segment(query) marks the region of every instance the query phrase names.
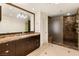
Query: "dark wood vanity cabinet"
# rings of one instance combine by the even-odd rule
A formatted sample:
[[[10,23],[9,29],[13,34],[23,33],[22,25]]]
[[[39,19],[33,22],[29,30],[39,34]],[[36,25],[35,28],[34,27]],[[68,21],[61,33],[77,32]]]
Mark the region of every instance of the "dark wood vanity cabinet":
[[[40,35],[36,35],[36,36],[25,38],[13,41],[5,43],[0,44],[0,55],[3,56],[24,56],[28,54],[40,46]]]

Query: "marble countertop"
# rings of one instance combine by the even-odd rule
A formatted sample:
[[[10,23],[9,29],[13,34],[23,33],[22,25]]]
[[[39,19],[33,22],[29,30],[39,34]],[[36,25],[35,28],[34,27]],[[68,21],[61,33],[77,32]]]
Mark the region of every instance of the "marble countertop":
[[[3,43],[15,40],[18,40],[23,38],[27,38],[33,36],[39,35],[39,33],[29,33],[31,34],[27,34],[23,35],[21,34],[19,35],[9,36],[2,38],[0,38],[0,43]]]

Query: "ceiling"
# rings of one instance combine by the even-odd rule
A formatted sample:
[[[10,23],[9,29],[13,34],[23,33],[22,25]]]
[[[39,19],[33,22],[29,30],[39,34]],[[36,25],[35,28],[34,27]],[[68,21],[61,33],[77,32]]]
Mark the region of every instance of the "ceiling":
[[[14,4],[26,9],[27,10],[34,12],[40,12],[38,11],[44,12],[49,16],[53,16],[60,15],[64,14],[65,15],[68,13],[75,14],[73,13],[77,13],[76,12],[79,7],[79,3],[56,3],[58,4],[54,3],[24,3],[20,4],[14,3]]]

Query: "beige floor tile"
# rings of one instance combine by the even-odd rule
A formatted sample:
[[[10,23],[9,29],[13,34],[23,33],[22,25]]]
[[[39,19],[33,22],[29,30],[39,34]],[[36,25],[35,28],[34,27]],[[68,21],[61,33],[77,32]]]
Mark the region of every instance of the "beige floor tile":
[[[46,44],[39,48],[34,51],[27,56],[79,56],[79,51],[72,49],[61,46],[53,44],[49,44],[51,43],[47,44]]]

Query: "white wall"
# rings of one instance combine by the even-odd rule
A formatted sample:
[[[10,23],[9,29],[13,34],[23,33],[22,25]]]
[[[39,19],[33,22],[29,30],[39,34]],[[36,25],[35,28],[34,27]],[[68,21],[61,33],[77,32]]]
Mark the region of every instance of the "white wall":
[[[41,28],[40,24],[40,20],[41,20],[40,16],[40,12],[37,12],[35,15],[35,32],[40,32],[40,26]]]
[[[48,17],[45,13],[41,12],[41,17],[40,15],[41,19],[40,24],[41,25],[40,29],[41,33],[41,45],[48,43]]]
[[[40,32],[40,46],[42,46],[44,44],[48,43],[48,17],[45,13],[41,12],[39,12],[36,14],[36,18],[35,25],[36,23],[35,27],[36,25],[35,30],[36,32]]]

